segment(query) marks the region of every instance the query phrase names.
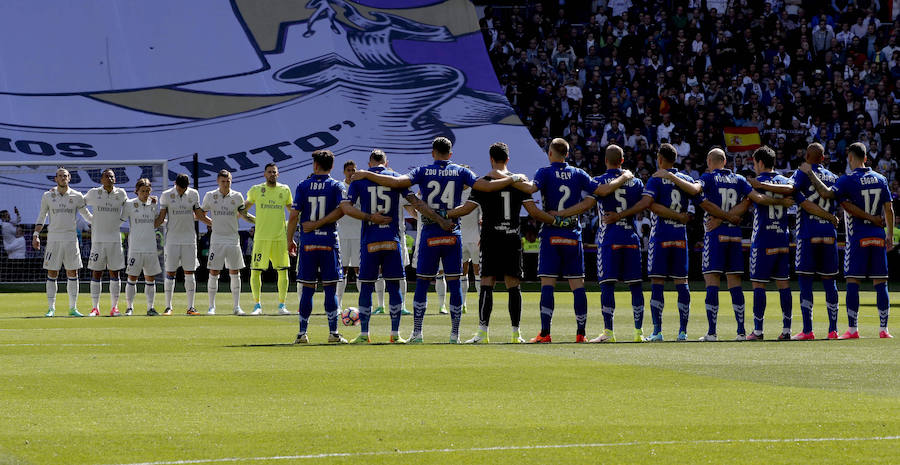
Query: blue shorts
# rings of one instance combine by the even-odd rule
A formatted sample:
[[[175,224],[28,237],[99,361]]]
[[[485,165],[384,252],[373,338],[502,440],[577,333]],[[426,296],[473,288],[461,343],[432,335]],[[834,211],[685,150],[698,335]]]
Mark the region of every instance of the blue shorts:
[[[577,239],[559,236],[541,238],[538,260],[538,276],[569,279],[584,278],[584,261],[582,244],[581,240]]]
[[[597,267],[597,274],[598,282],[602,283],[613,281],[621,281],[627,283],[642,281],[642,263],[640,246],[637,244],[603,244],[598,246]]]
[[[798,239],[796,243],[795,260],[795,269],[797,274],[818,274],[822,276],[836,276],[838,273],[838,252],[835,237],[816,237],[812,238]]]
[[[653,278],[661,278],[684,279],[688,278],[688,265],[687,244],[686,240],[662,241],[656,241],[651,239],[648,252],[648,277]]]
[[[359,281],[364,282],[373,282],[377,280],[379,276],[379,270],[382,277],[387,280],[399,280],[405,278],[405,270],[402,262],[400,241],[383,241],[363,244],[361,248],[360,265],[358,276]]]
[[[750,281],[767,282],[771,280],[788,280],[790,271],[790,250],[788,244],[781,247],[771,247],[767,248],[754,246],[751,246],[750,263]]]
[[[339,247],[310,244],[298,246],[298,259],[297,281],[306,284],[316,284],[319,278],[323,284],[330,283],[334,283],[343,279],[341,261],[341,257]]]
[[[879,279],[888,277],[888,269],[885,242],[884,238],[876,237],[870,237],[866,238],[860,238],[848,239],[846,243],[844,262],[844,272],[845,278],[875,278]]]
[[[443,272],[446,277],[457,277],[462,275],[462,255],[461,236],[450,233],[434,235],[430,234],[424,230],[420,238],[416,270],[417,277],[434,278],[438,275],[440,265],[443,264]]]
[[[742,238],[739,231],[720,231],[717,229],[713,231],[705,233],[704,238],[702,262],[702,273],[713,273],[742,274],[744,270],[744,258],[742,244]]]

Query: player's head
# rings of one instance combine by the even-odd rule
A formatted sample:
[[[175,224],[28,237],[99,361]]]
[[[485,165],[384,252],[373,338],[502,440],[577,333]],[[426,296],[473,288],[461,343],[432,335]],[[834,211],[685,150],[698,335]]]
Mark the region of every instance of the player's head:
[[[659,146],[657,157],[657,162],[660,168],[667,169],[672,167],[675,163],[677,159],[677,151],[674,146],[668,143],[664,143]]]
[[[380,149],[373,149],[370,154],[369,161],[369,167],[386,166],[387,164],[387,159],[386,155],[384,151]]]
[[[57,171],[55,176],[55,180],[57,183],[58,187],[64,188],[68,187],[71,176],[68,170],[60,167]]]
[[[859,142],[857,142],[850,145],[847,149],[848,158],[848,162],[854,167],[860,167],[865,165],[867,158],[867,153],[865,145]]]
[[[560,162],[565,161],[565,158],[568,154],[569,150],[569,146],[568,142],[564,139],[560,138],[555,138],[551,141],[548,152],[548,157],[551,162]]]
[[[710,170],[721,169],[725,167],[727,159],[724,151],[720,148],[717,147],[712,149],[708,152],[707,159],[707,165]]]
[[[278,168],[276,164],[271,162],[266,164],[264,168],[264,175],[266,179],[267,184],[271,186],[275,185],[279,176]]]
[[[11,218],[9,213],[8,210],[0,210],[0,220],[8,222]]]
[[[446,160],[450,158],[452,154],[452,142],[448,138],[444,137],[438,137],[433,140],[432,147],[432,154],[434,159],[439,160]]]
[[[230,190],[232,182],[232,176],[231,172],[225,169],[221,169],[217,174],[217,184],[220,190],[223,194],[227,194]]]
[[[189,178],[187,174],[181,173],[176,176],[175,182],[176,190],[179,194],[183,194],[189,186]]]
[[[141,178],[137,180],[135,187],[135,194],[137,194],[138,198],[141,202],[145,202],[149,197],[152,190],[152,186],[150,180],[146,178]]]
[[[621,147],[615,144],[611,144],[606,148],[605,155],[605,161],[607,169],[619,169],[624,161],[624,153]]]
[[[492,167],[504,167],[508,164],[509,158],[509,148],[507,144],[502,142],[494,142],[489,149],[489,154]]]
[[[824,147],[819,143],[815,142],[810,144],[809,144],[806,150],[806,161],[811,164],[821,164],[824,160]]]
[[[345,162],[343,166],[343,174],[348,181],[357,170],[356,164],[354,160],[350,160]]]
[[[116,181],[115,172],[110,168],[106,168],[101,174],[101,183],[104,188],[111,189],[115,185]]]
[[[326,150],[318,150],[313,152],[312,156],[314,163],[314,171],[318,174],[328,174],[332,170],[334,162],[334,154],[330,150],[324,149]]]
[[[767,146],[761,146],[755,150],[753,154],[754,168],[757,173],[760,173],[772,170],[774,168],[775,156],[775,152]]]

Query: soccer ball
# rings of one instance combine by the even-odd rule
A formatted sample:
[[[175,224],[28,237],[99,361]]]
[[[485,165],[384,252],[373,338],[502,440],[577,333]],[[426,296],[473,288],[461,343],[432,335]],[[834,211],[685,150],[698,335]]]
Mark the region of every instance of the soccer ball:
[[[353,307],[345,308],[341,313],[341,320],[344,326],[352,326],[356,325],[359,320],[359,313],[357,309]]]

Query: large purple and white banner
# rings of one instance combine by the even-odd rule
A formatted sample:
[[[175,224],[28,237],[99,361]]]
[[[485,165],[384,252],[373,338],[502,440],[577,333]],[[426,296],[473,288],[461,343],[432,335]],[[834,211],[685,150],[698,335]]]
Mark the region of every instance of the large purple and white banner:
[[[198,154],[201,190],[212,189],[218,169],[232,170],[237,191],[262,181],[263,165],[278,162],[282,181],[292,186],[311,172],[311,151],[328,148],[338,156],[337,167],[351,158],[364,167],[371,148],[382,148],[388,153],[390,165],[399,171],[430,162],[430,141],[437,136],[448,136],[454,143],[454,160],[485,173],[489,168],[487,147],[496,140],[509,143],[513,156],[512,169],[530,175],[547,160],[503,97],[482,41],[474,8],[468,0],[189,0],[155,0],[151,2],[123,2],[116,0],[6,0],[0,4],[0,137],[0,161],[59,161],[61,165],[87,160],[169,160],[169,178],[180,172],[191,173],[193,154]],[[52,180],[29,187],[1,184],[0,189],[34,189],[34,203],[17,205],[29,219],[37,209],[40,191],[53,186]],[[88,176],[82,175],[79,191],[98,184]]]

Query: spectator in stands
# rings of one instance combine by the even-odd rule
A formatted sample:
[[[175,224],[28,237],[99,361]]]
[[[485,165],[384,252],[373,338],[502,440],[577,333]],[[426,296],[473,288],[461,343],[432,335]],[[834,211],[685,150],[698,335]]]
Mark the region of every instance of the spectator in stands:
[[[0,211],[0,231],[2,231],[3,245],[8,258],[13,259],[22,259],[26,258],[26,243],[21,225],[21,217],[17,207],[14,207],[14,212],[17,218],[13,221],[7,209]]]

